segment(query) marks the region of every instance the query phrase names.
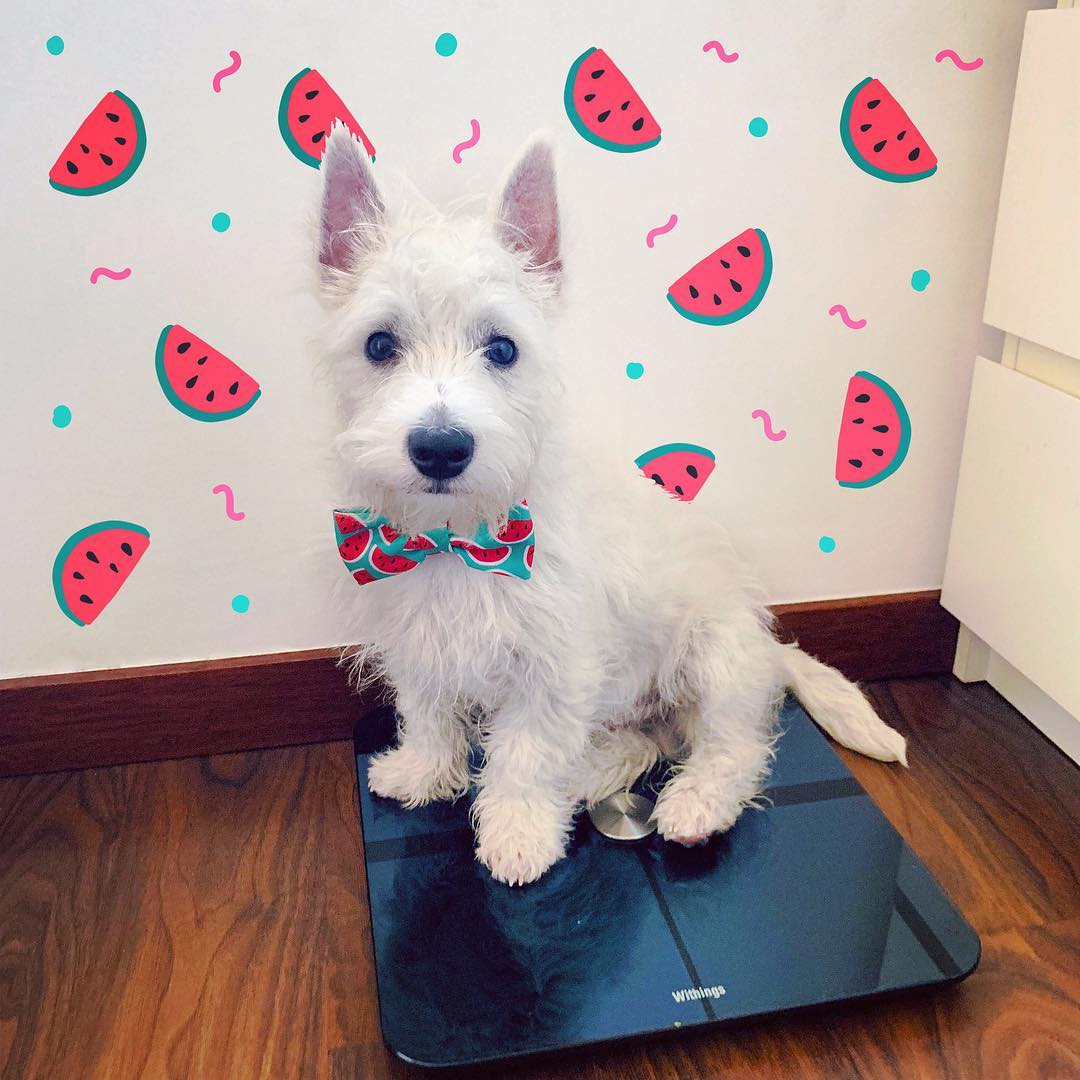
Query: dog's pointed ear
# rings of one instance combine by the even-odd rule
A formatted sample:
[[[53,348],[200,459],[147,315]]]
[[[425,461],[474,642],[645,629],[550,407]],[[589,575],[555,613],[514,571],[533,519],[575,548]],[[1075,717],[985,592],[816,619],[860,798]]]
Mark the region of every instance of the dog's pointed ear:
[[[364,259],[379,243],[385,208],[374,178],[366,150],[343,124],[337,123],[332,127],[321,163],[322,185],[317,246],[322,282],[327,291],[334,292],[343,274],[361,265]]]
[[[526,256],[528,272],[542,275],[557,287],[562,271],[559,216],[553,147],[546,135],[536,134],[529,140],[510,169],[494,206],[494,224],[498,240],[511,252]]]

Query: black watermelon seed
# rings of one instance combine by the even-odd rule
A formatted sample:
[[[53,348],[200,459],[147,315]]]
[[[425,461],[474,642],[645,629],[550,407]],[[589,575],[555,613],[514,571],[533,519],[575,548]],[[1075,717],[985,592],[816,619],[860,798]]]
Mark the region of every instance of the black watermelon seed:
[[[75,571],[72,575],[75,579],[82,580],[84,579],[84,575],[79,571]]]
[[[117,136],[113,138],[115,142],[120,145],[126,145],[126,137]]]
[[[119,122],[119,116],[114,113],[108,112],[104,115],[112,122]]]
[[[751,253],[749,248],[743,245],[738,245],[737,250],[744,258],[749,257]]]
[[[699,295],[699,291],[692,285],[689,285],[689,291],[690,295],[693,299],[697,299]]]
[[[875,425],[872,429],[880,433],[886,433],[889,429],[888,425],[884,424],[879,425]]]
[[[730,263],[722,257],[720,261],[722,266],[726,269],[730,269]]]
[[[663,480],[659,474],[652,474],[651,479],[658,485],[663,486]]]
[[[310,114],[303,114],[299,115],[297,119],[299,123],[303,123],[310,119]]]
[[[858,417],[852,420],[852,423],[857,424],[863,424],[866,418]]]
[[[78,170],[77,166],[70,160],[66,160],[66,168],[70,174],[76,174]]]
[[[308,100],[313,100],[319,93],[319,89],[314,89],[305,93],[305,98]]]
[[[860,126],[860,131],[864,133],[871,129],[872,125],[869,123],[865,123]]]
[[[907,133],[907,129],[903,129],[905,130],[900,131],[896,136],[897,141],[903,141]]]
[[[79,598],[82,603],[89,604],[93,604],[92,600],[89,596],[85,594],[81,594]]]
[[[311,141],[314,143],[319,143],[325,134],[325,130],[321,130],[312,137]]]
[[[589,93],[584,96],[584,100],[586,103],[590,102],[595,99],[596,95],[595,93]]]
[[[883,449],[872,448],[872,453],[877,456],[881,457],[884,453]]]
[[[121,549],[126,555],[131,556],[133,552],[131,545],[126,541],[121,543]]]
[[[880,99],[875,99],[868,102],[866,107],[869,109],[873,109],[877,107],[880,103]]]
[[[856,468],[861,468],[863,464],[861,460],[857,459],[849,459],[848,463]]]
[[[599,114],[597,118],[598,122],[603,123],[610,115],[610,110],[606,110]]]
[[[620,107],[621,110],[624,111],[629,107],[630,101],[624,101]]]
[[[920,151],[920,147],[915,147],[908,155],[908,160],[913,162],[919,157]]]
[[[186,387],[190,389],[196,385],[198,378],[197,374],[189,378],[186,382]]]
[[[177,346],[177,352],[181,354],[185,353],[190,347],[191,343],[190,341],[186,341],[181,343]]]
[[[234,395],[237,393],[239,384],[236,380],[229,388],[229,394]]]
[[[109,563],[109,567],[112,572],[117,573],[119,572],[117,567],[115,563]]]
[[[89,149],[86,144],[80,144],[81,151],[85,154],[89,154]]]
[[[103,153],[100,153],[99,156],[104,164],[110,167],[113,163],[113,159],[109,156]]]
[[[873,146],[874,151],[878,153],[885,147],[887,140],[881,140]]]
[[[684,494],[683,488],[679,485],[675,485],[674,490],[680,496]]]
[[[686,465],[686,471],[691,477],[696,479],[698,476],[698,469],[693,465]]]
[[[637,118],[632,125],[632,129],[636,132],[641,130],[643,126],[644,121],[643,117]]]
[[[743,290],[743,288],[739,282],[732,278],[729,278],[729,282],[733,290],[737,293],[741,293]]]
[[[196,365],[203,365],[209,357],[205,355],[196,360]]]
[[[591,73],[591,78],[596,79],[602,77],[605,72],[605,69],[597,69]]]
[[[719,306],[722,304],[722,300],[718,295],[714,293],[713,296],[713,301],[714,305]]]
[[[870,401],[870,397],[867,393],[863,393],[856,396],[854,400],[859,403],[865,403]]]
[[[97,565],[100,561],[95,552],[91,551],[87,551],[86,558]]]
[[[216,391],[212,390],[206,395],[206,401],[211,402],[214,400],[215,392]]]

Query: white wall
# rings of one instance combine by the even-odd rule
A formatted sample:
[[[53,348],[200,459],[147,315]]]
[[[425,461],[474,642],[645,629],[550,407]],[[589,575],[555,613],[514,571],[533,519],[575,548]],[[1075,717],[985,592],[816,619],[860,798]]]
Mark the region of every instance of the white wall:
[[[580,393],[628,460],[659,442],[694,441],[715,450],[718,466],[693,508],[724,519],[778,601],[934,587],[940,585],[971,365],[983,342],[980,314],[1024,10],[1021,0],[719,4],[592,3],[399,5],[358,0],[299,6],[210,2],[92,5],[67,2],[15,6],[4,15],[0,133],[7,151],[0,204],[4,241],[0,463],[4,528],[0,530],[0,676],[97,668],[338,644],[344,633],[327,584],[342,576],[326,523],[333,479],[326,453],[330,410],[313,376],[309,345],[318,312],[308,293],[306,227],[318,175],[288,154],[276,130],[282,86],[302,66],[319,68],[357,116],[378,149],[377,170],[405,169],[437,201],[486,192],[518,144],[535,127],[549,127],[561,143],[572,286],[566,343],[581,355]],[[52,596],[51,562],[69,533],[101,518],[128,518],[149,528],[152,546],[121,594],[93,626],[81,629],[61,615]],[[254,373],[264,396],[244,418],[200,425],[170,407],[153,377],[153,348],[162,325],[181,321]],[[890,480],[865,491],[842,490],[832,478],[836,436],[847,379],[858,368],[881,374],[904,396],[915,430],[908,460]],[[747,225],[766,229],[775,254],[771,291],[755,314],[727,328],[702,327],[677,318],[664,299],[669,282]],[[45,179],[56,155],[101,94],[118,87],[139,103],[150,135],[147,157],[130,183],[101,197],[73,198],[51,190]],[[561,103],[566,68],[590,44],[608,49],[664,127],[661,145],[642,154],[610,154],[588,145],[570,128]],[[938,175],[918,184],[884,184],[848,161],[836,131],[846,91],[867,75],[877,75],[909,111],[941,159]],[[229,482],[247,519],[230,523],[212,486]],[[769,443],[749,413],[765,407],[789,438]],[[945,47],[986,62],[972,73],[933,59]],[[480,121],[481,142],[454,165],[450,148]],[[826,313],[837,302],[870,322],[854,332]],[[238,50],[243,66],[213,94],[211,76]],[[97,265],[133,268],[127,281],[87,280]],[[680,223],[648,250],[644,233],[676,213]],[[460,39],[456,55],[440,58],[432,45],[443,30]],[[729,65],[701,49],[712,38],[741,55]],[[52,427],[52,408],[63,402],[74,412],[69,428]],[[233,217],[228,233],[214,233],[209,218],[221,209]],[[908,284],[916,267],[933,275],[924,294]],[[763,140],[746,133],[755,115],[771,125]],[[637,383],[623,373],[631,359],[648,369]],[[235,593],[252,599],[244,616],[229,608]],[[55,57],[43,45],[56,33],[67,47]],[[825,533],[839,542],[828,556],[816,544]]]

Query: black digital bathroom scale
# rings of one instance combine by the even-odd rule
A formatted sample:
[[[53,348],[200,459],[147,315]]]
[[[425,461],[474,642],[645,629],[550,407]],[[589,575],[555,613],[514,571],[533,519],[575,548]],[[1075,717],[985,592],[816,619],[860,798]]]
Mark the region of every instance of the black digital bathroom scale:
[[[401,1059],[429,1067],[465,1065],[708,1024],[960,980],[974,970],[980,955],[979,938],[836,755],[799,705],[789,698],[781,715],[782,736],[768,790],[769,808],[744,813],[732,830],[703,847],[687,850],[653,836],[636,844],[608,840],[581,814],[567,856],[535,884],[516,889],[498,884],[474,858],[467,799],[407,811],[367,790],[367,752],[356,756],[382,1031],[387,1044]],[[663,775],[649,774],[634,789],[654,797]],[[364,747],[365,752],[393,736],[392,723]]]

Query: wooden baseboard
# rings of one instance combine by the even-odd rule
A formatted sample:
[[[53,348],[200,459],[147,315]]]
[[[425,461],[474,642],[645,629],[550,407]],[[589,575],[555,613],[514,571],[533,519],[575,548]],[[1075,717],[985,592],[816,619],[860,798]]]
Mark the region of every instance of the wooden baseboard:
[[[6,776],[293,745],[351,738],[358,722],[387,699],[380,688],[356,696],[337,664],[338,648],[258,656],[4,680],[0,681],[0,776]],[[783,640],[798,640],[807,651],[859,681],[943,673],[951,670],[958,624],[938,603],[940,594],[932,591],[776,606],[778,632]]]
[[[959,628],[958,620],[940,605],[940,589],[914,592],[780,605],[773,607],[781,640],[797,640],[803,649],[858,682],[946,673],[951,672]]]

